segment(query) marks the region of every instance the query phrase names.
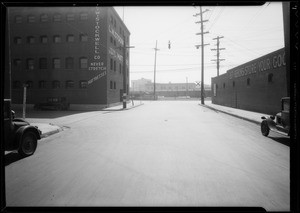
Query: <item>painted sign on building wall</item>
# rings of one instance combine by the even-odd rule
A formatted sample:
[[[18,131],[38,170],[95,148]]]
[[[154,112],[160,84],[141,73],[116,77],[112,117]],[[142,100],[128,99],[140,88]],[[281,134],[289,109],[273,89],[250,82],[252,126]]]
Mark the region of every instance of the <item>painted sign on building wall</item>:
[[[93,60],[95,61],[91,61],[88,68],[89,71],[103,71],[88,81],[88,84],[90,84],[106,75],[106,69],[107,69],[104,62],[103,61],[99,61],[101,60],[100,51],[101,44],[100,43],[101,39],[100,34],[101,27],[100,26],[100,8],[98,7],[96,7],[95,12],[95,17],[94,36],[94,49],[93,51],[94,55]]]
[[[228,71],[229,77],[230,79],[235,78],[237,78],[265,71],[272,69],[280,68],[281,67],[286,66],[285,56],[285,52],[283,51],[274,55],[270,55],[263,58],[252,63],[251,63],[239,68],[231,70]]]

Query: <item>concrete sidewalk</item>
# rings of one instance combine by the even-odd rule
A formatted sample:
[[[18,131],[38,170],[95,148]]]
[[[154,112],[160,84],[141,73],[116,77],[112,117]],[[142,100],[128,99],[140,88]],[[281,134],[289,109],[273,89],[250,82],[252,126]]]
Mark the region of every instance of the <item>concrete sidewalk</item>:
[[[30,122],[31,125],[38,127],[38,129],[42,131],[41,137],[44,138],[64,130],[65,127],[63,127],[50,123],[42,123]],[[130,102],[132,101],[128,102],[127,101],[127,105],[125,109],[123,109],[123,104],[112,107],[105,108],[100,111],[117,111],[128,110],[142,105],[144,104],[139,101]],[[30,120],[30,118],[27,119]]]
[[[260,124],[262,120],[261,117],[263,116],[268,117],[269,115],[262,113],[255,112],[244,110],[228,107],[220,105],[214,104],[210,101],[205,101],[205,103],[204,105],[200,104],[198,105],[205,107],[233,116],[256,124]]]

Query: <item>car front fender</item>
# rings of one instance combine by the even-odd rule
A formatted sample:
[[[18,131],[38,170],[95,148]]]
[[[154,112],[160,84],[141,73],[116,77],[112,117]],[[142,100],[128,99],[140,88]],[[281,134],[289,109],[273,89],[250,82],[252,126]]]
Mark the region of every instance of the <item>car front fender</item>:
[[[24,134],[24,133],[29,131],[34,133],[36,136],[37,140],[40,140],[41,138],[41,136],[39,131],[36,127],[29,125],[25,125],[27,126],[22,126],[16,131],[14,141],[14,147],[18,148],[20,144],[22,137]]]
[[[271,119],[270,117],[268,118],[263,119],[267,122],[268,126],[271,130],[276,130],[276,124],[273,119]]]

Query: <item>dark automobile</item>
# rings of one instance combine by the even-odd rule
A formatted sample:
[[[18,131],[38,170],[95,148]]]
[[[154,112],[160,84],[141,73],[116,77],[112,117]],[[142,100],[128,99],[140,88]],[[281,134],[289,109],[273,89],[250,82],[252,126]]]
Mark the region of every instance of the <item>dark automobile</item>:
[[[38,103],[34,105],[34,109],[37,110],[68,110],[70,106],[70,103],[68,103],[66,98],[64,97],[49,97],[46,102],[42,103]]]
[[[261,123],[261,131],[264,136],[268,136],[270,131],[270,130],[284,135],[290,135],[290,97],[285,97],[281,99],[281,112],[277,113],[274,117],[274,114],[267,118],[263,116],[264,117],[260,117],[264,120]]]
[[[32,155],[36,150],[37,146],[37,142],[41,137],[41,131],[36,127],[31,125],[26,121],[20,118],[14,118],[14,113],[11,109],[11,99],[4,99],[4,143],[5,151],[17,150],[22,157],[26,157]]]

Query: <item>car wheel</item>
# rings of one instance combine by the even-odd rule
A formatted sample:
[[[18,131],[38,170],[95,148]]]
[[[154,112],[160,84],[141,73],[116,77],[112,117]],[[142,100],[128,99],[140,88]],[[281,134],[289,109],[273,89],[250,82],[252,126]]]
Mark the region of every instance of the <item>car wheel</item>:
[[[270,135],[269,134],[270,129],[267,123],[267,121],[263,120],[265,121],[262,121],[261,125],[261,129],[262,135],[266,136]]]
[[[26,157],[31,155],[34,154],[35,151],[37,147],[37,139],[36,135],[32,132],[28,131],[30,132],[25,132],[23,136],[22,137],[18,152],[22,157]]]

